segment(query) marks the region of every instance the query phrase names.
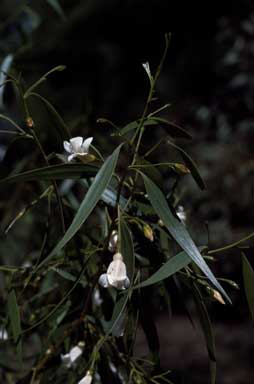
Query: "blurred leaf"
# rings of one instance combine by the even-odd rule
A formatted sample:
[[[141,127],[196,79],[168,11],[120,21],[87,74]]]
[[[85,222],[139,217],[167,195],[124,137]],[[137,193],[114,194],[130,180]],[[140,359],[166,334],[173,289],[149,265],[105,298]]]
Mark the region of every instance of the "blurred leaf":
[[[163,194],[159,188],[145,175],[141,173],[144,180],[146,190],[152,205],[155,211],[161,219],[164,224],[167,228],[171,235],[175,240],[181,247],[197,265],[214,285],[226,298],[230,302],[232,302],[220,284],[217,280],[204,260],[185,227],[172,213]]]
[[[202,190],[206,189],[206,185],[202,178],[196,165],[192,158],[181,148],[175,144],[168,140],[167,139],[167,143],[171,146],[178,150],[181,154],[184,161],[187,167],[190,171],[194,180],[195,180],[197,184],[200,188]]]
[[[21,339],[19,340],[20,334],[21,336],[21,331],[20,314],[16,296],[14,289],[13,291],[12,289],[8,296],[8,316],[10,321],[12,333],[13,334],[14,342],[17,343],[17,353],[18,359],[21,364],[22,361],[22,352]]]
[[[49,4],[62,19],[64,20],[66,19],[65,14],[58,0],[46,0]]]
[[[242,264],[243,276],[245,291],[247,300],[252,317],[253,321],[254,319],[254,271],[252,267],[244,253],[242,253]]]
[[[21,182],[37,180],[47,180],[51,181],[53,179],[76,179],[94,177],[99,169],[95,165],[79,164],[72,164],[66,164],[54,165],[40,168],[16,174],[0,180],[0,184]]]
[[[203,300],[203,298],[196,284],[192,285],[193,290],[194,298],[201,325],[202,327],[206,342],[206,344],[208,352],[210,364],[210,382],[211,384],[215,384],[216,382],[216,358],[215,343],[213,331],[211,322],[207,309]]]
[[[187,266],[191,261],[190,257],[184,251],[171,258],[164,264],[151,276],[146,280],[139,284],[133,287],[135,289],[144,287],[155,284],[165,279],[179,271],[181,269]]]
[[[36,269],[38,269],[47,262],[63,248],[82,226],[90,214],[97,204],[100,199],[102,194],[109,184],[115,169],[122,144],[117,147],[113,153],[105,162],[97,174],[78,210],[71,224],[63,237],[46,258],[40,263]]]

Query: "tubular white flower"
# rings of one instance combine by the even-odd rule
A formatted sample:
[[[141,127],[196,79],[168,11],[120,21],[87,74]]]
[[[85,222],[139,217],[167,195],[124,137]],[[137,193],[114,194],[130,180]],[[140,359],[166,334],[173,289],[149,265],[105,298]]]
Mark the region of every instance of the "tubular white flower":
[[[112,286],[118,289],[123,290],[129,287],[130,283],[129,279],[127,275],[127,272],[125,263],[123,262],[123,258],[121,253],[117,253],[113,256],[113,260],[110,264],[108,268],[106,273],[101,275],[99,279],[99,283],[103,288],[107,288],[110,286]]]
[[[118,237],[118,232],[115,230],[113,230],[110,237],[109,241],[108,250],[111,252],[115,252],[117,247]]]
[[[66,355],[61,355],[61,359],[63,363],[66,367],[66,368],[70,368],[74,365],[75,365],[76,360],[82,355],[82,348],[78,347],[80,346],[76,346],[72,348],[69,353],[65,354]]]
[[[90,372],[91,371],[87,371],[87,372],[84,378],[83,378],[77,383],[80,384],[91,384],[92,382],[92,376]]]
[[[94,138],[90,137],[84,140],[82,137],[74,137],[76,138],[71,138],[69,142],[64,140],[63,144],[64,148],[70,155],[68,156],[68,160],[69,162],[76,157],[88,155],[89,151],[89,148]]]
[[[8,333],[6,329],[2,327],[0,327],[0,341],[4,341],[8,340]]]

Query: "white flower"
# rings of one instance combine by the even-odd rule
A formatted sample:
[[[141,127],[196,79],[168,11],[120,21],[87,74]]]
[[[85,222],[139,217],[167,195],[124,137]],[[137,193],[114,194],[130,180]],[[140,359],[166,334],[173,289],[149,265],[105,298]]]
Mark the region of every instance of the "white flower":
[[[115,252],[117,247],[118,237],[118,232],[115,230],[113,230],[110,237],[109,241],[108,250],[111,252]]]
[[[88,370],[84,378],[83,378],[77,383],[80,384],[91,384],[92,382],[92,376],[90,372]]]
[[[176,211],[176,213],[180,220],[184,223],[186,222],[186,213],[183,206],[180,205],[180,207],[179,205]]]
[[[99,279],[99,283],[102,287],[107,288],[110,286],[112,286],[118,289],[122,289],[123,290],[129,287],[130,283],[129,279],[127,275],[126,266],[124,262],[123,263],[123,258],[121,253],[117,253],[113,256],[113,260],[110,264],[108,268],[106,273],[101,275]]]
[[[63,363],[66,367],[66,368],[70,368],[74,365],[75,365],[76,360],[82,355],[82,348],[78,347],[80,346],[76,346],[72,348],[69,353],[65,354],[66,355],[61,355],[61,359]]]
[[[0,327],[0,341],[4,341],[8,340],[8,333],[6,329],[2,327]]]
[[[6,81],[8,76],[7,73],[9,70],[11,66],[13,60],[13,56],[14,55],[10,54],[6,56],[2,62],[0,68],[0,109],[3,108],[3,98],[5,85],[5,81]]]
[[[92,136],[84,140],[82,137],[74,137],[76,138],[71,138],[69,142],[64,140],[63,144],[64,148],[70,155],[68,156],[68,160],[69,162],[76,157],[81,156],[88,155],[89,149],[90,146],[93,140]]]

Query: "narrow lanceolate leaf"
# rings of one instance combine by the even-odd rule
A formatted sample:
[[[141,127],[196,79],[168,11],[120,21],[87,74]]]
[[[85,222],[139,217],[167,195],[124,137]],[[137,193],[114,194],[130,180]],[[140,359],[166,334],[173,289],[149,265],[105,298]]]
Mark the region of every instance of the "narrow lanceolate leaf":
[[[146,175],[142,174],[144,181],[146,190],[152,205],[155,211],[161,219],[167,228],[171,235],[186,253],[197,265],[201,270],[208,278],[217,289],[222,293],[229,302],[232,302],[220,284],[215,277],[203,258],[193,241],[185,227],[172,213],[162,192]]]
[[[40,168],[16,174],[0,180],[0,184],[10,183],[23,182],[37,180],[47,180],[51,181],[53,179],[59,180],[66,179],[76,179],[94,177],[99,169],[94,165],[76,164],[72,164],[66,164],[54,165]]]
[[[120,220],[120,246],[121,252],[123,256],[124,261],[127,267],[127,273],[130,280],[131,286],[133,281],[134,276],[135,264],[135,259],[133,243],[131,232],[126,222],[122,217]]]
[[[188,256],[186,252],[183,251],[170,259],[164,264],[151,276],[146,280],[139,284],[134,287],[134,289],[144,287],[155,284],[169,277],[188,265],[191,261],[190,257]]]
[[[193,290],[194,298],[197,310],[204,335],[208,352],[210,365],[210,384],[216,384],[216,360],[215,341],[211,321],[209,315],[201,294],[196,284],[193,284]]]
[[[123,294],[119,295],[118,296],[117,300],[114,306],[113,313],[110,321],[106,323],[104,325],[106,332],[107,335],[111,334],[114,331],[118,324],[122,319],[123,314],[125,310],[128,301],[129,295],[128,297],[128,292],[124,292]]]
[[[187,139],[191,139],[192,137],[188,132],[176,124],[165,119],[157,117],[150,117],[145,120],[143,124],[144,126],[149,127],[158,126],[158,125],[163,127],[170,136],[175,137],[182,137]],[[120,135],[124,135],[138,128],[141,121],[137,120],[130,123],[125,126],[121,129],[120,130]],[[119,135],[118,131],[115,135]]]
[[[243,275],[245,291],[247,300],[251,314],[253,321],[254,319],[254,271],[246,256],[242,253],[242,263]]]
[[[102,167],[97,174],[78,210],[71,224],[63,237],[55,247],[50,253],[38,266],[36,270],[38,269],[47,262],[54,256],[61,251],[64,246],[69,242],[81,227],[97,204],[101,197],[104,191],[107,187],[110,182],[116,166],[120,150],[122,145],[119,145],[113,153],[105,162]]]
[[[35,92],[31,92],[30,91],[29,96],[35,97],[41,101],[44,105],[46,109],[51,117],[59,134],[59,135],[63,140],[65,139],[69,139],[71,136],[69,129],[67,125],[62,118],[55,108],[49,101],[39,94]]]
[[[17,351],[18,359],[21,363],[22,357],[21,340],[19,340],[20,334],[21,336],[21,331],[20,314],[16,296],[14,289],[13,291],[12,289],[8,296],[8,315],[11,326],[12,333],[14,340],[15,343],[17,343]]]
[[[200,189],[203,190],[206,188],[206,185],[204,181],[201,176],[196,164],[195,163],[191,157],[181,148],[174,143],[168,140],[167,143],[179,151],[187,167],[190,171],[194,180],[195,180]]]

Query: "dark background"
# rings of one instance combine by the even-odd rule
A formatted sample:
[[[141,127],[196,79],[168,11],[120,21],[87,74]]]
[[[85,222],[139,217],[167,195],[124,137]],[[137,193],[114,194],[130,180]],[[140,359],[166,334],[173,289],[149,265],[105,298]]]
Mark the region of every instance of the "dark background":
[[[192,142],[182,143],[195,160],[207,184],[207,190],[201,193],[190,178],[184,179],[182,203],[187,212],[192,231],[200,244],[206,243],[205,222],[209,222],[209,244],[212,249],[238,240],[253,231],[254,160],[253,156],[254,134],[254,13],[250,1],[229,1],[195,3],[157,0],[152,1],[61,1],[66,18],[61,17],[46,1],[28,2],[12,0],[0,2],[0,61],[11,52],[14,56],[13,68],[23,75],[28,85],[53,67],[62,64],[67,66],[66,71],[53,74],[40,90],[43,95],[49,98],[70,126],[73,135],[92,135],[104,151],[111,148],[112,142],[108,128],[96,122],[99,117],[107,118],[120,126],[141,116],[148,89],[148,81],[141,64],[148,60],[153,71],[157,66],[164,47],[164,32],[172,32],[172,38],[165,65],[157,86],[160,105],[170,103],[171,107],[161,115],[179,124],[192,133],[194,138]],[[211,317],[214,323],[217,346],[218,370],[218,384],[249,384],[253,382],[254,345],[253,330],[243,288],[241,270],[241,256],[237,250],[219,254],[216,272],[237,282],[241,291],[227,289],[233,300],[232,308],[216,304],[211,307]],[[208,366],[204,344],[198,328],[193,329],[178,307],[176,297],[175,316],[169,321],[165,315],[159,315],[157,322],[161,340],[162,367],[184,371],[183,383],[206,383]],[[0,110],[20,121],[21,117],[11,86],[6,86],[4,96],[5,103]],[[47,138],[50,152],[52,126],[42,110],[36,109],[41,125],[48,133]],[[137,344],[137,353],[142,355],[144,351],[144,338],[140,332]],[[2,134],[0,146],[3,152],[10,141]],[[12,160],[4,157],[4,167],[11,167]],[[146,138],[148,144],[154,140],[156,133]],[[0,122],[2,130],[6,128],[6,124]]]

